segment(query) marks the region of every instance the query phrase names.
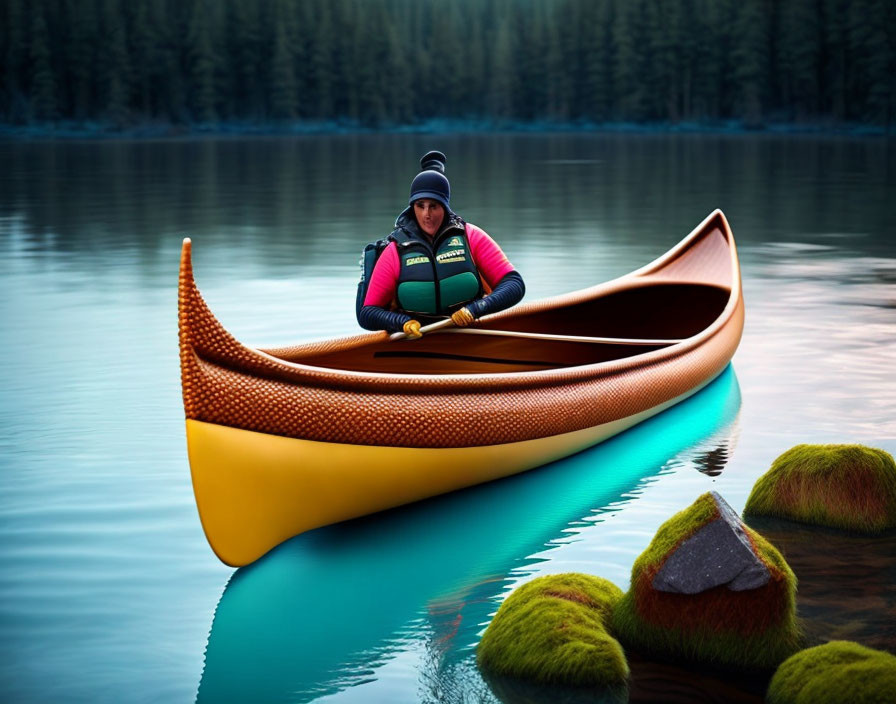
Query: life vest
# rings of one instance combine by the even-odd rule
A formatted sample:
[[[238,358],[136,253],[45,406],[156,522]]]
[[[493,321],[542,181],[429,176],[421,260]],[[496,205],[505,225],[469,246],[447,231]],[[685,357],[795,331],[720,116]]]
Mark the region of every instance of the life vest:
[[[459,217],[449,215],[452,220],[430,241],[424,233],[396,239],[400,264],[400,271],[396,291],[396,297],[399,308],[411,314],[419,314],[432,317],[449,315],[468,303],[480,297],[483,293],[480,276],[473,261],[463,221]]]

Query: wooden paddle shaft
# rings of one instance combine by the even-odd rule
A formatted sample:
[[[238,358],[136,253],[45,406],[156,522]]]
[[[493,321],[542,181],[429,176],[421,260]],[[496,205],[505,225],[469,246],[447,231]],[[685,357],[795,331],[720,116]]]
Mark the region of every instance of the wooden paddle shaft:
[[[502,336],[520,338],[567,341],[617,345],[654,346],[671,345],[682,341],[679,339],[656,339],[601,337],[590,337],[495,330],[468,328],[453,328],[443,331],[448,333]],[[425,334],[446,328],[451,327],[454,323],[448,318],[421,328],[421,333]],[[397,332],[390,336],[389,340],[399,340],[407,337],[404,332]]]
[[[602,337],[580,336],[549,334],[483,329],[461,328],[444,331],[449,333],[483,335],[504,336],[520,338],[580,342],[600,344],[654,346],[667,346],[679,343],[682,339],[657,339]]]

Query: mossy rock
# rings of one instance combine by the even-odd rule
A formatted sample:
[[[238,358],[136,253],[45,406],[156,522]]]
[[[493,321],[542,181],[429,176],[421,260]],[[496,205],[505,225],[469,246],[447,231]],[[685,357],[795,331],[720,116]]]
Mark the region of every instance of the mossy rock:
[[[744,516],[771,516],[811,524],[870,534],[896,528],[896,465],[892,456],[883,450],[857,445],[803,445],[793,447],[775,460],[771,468],[756,481],[744,510]]]
[[[882,651],[871,649],[849,641],[833,641],[826,644],[800,651],[782,663],[771,680],[766,698],[768,704],[839,704],[846,702],[853,704],[886,704],[896,701],[896,656]]]
[[[537,578],[519,587],[503,603],[482,637],[477,653],[478,664],[484,670],[500,676],[513,677],[544,684],[555,684],[579,687],[609,687],[624,686],[630,673],[622,646],[605,630],[605,624],[615,604],[622,595],[621,590],[609,581],[585,574],[568,573]]]
[[[742,523],[718,495],[713,492],[702,495],[688,508],[671,517],[658,530],[649,546],[634,563],[630,587],[614,610],[610,629],[625,646],[662,659],[709,664],[722,669],[749,670],[772,668],[797,651],[802,641],[795,608],[796,577],[779,552],[767,541]],[[686,542],[714,522],[723,520],[736,521],[739,536],[756,559],[756,563],[768,576],[754,588],[743,588],[737,584],[739,577],[697,593],[676,593],[655,588],[655,578],[679,548],[686,548]],[[706,571],[714,570],[718,565],[706,563]],[[717,562],[726,558],[711,556],[707,559]]]

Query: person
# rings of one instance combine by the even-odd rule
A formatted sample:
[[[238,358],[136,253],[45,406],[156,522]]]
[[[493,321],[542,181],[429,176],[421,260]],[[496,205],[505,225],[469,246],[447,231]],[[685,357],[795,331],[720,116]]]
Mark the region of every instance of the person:
[[[365,296],[357,315],[359,324],[369,330],[403,331],[409,339],[422,337],[421,326],[449,316],[455,326],[466,326],[482,316],[508,308],[521,300],[525,292],[524,281],[497,244],[484,230],[463,220],[450,207],[450,184],[445,174],[446,155],[432,150],[421,159],[421,171],[411,182],[409,204],[397,218],[387,246],[380,255],[373,269]]]

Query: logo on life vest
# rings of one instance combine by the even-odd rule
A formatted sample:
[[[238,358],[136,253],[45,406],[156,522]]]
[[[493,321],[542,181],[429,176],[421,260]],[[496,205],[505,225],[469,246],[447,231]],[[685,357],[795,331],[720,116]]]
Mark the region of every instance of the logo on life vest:
[[[423,256],[416,257],[412,257],[407,259],[405,263],[408,266],[419,264],[429,263],[430,260],[429,257]]]
[[[450,241],[448,242],[446,246],[450,247],[459,246],[457,247],[462,246],[462,243],[459,237],[455,236],[456,237],[452,237]]]
[[[459,249],[438,254],[436,258],[439,263],[464,261],[465,249]]]

